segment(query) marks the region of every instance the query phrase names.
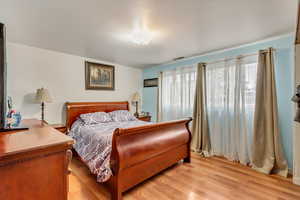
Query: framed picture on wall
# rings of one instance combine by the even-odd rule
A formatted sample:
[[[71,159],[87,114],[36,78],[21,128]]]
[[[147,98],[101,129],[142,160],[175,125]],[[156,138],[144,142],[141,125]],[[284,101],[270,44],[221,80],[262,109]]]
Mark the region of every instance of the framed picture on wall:
[[[85,63],[85,82],[86,90],[114,90],[115,88],[115,68],[114,66],[96,63],[95,63],[87,61]]]

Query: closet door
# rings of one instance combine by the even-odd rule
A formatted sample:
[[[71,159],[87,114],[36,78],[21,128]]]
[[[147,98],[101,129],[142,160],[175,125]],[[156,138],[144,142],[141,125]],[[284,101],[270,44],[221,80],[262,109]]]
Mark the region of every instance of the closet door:
[[[294,122],[293,141],[293,182],[296,184],[300,185],[300,133],[300,123],[296,122]],[[300,4],[299,2],[298,9],[298,20],[296,33],[295,50],[295,89],[299,84],[300,86],[300,23]],[[295,104],[295,108],[296,110],[296,106]]]

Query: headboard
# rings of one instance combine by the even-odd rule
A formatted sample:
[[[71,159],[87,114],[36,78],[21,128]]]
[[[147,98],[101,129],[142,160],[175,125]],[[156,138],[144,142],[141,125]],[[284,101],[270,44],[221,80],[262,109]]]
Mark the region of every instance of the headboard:
[[[129,110],[129,105],[127,101],[123,102],[67,102],[66,105],[66,126],[68,131],[69,131],[72,125],[76,120],[79,115],[82,114],[96,112],[109,112],[117,110]]]

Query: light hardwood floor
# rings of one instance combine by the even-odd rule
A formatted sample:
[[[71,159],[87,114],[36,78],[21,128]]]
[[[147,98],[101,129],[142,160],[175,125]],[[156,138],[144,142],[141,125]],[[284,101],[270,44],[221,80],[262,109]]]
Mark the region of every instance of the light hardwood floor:
[[[257,200],[285,200],[300,200],[300,186],[293,185],[290,178],[288,179],[272,175],[272,176],[262,174],[254,171],[245,166],[225,160],[225,159],[216,157],[210,158],[202,158],[195,154],[192,154],[192,164],[180,163],[164,171],[158,175],[148,180],[129,191],[125,193],[124,200],[215,200],[246,200],[250,199]],[[105,187],[96,182],[95,176],[91,175],[86,167],[80,161],[74,158],[71,165],[72,171],[69,183],[69,200],[106,200],[110,199],[109,193]]]

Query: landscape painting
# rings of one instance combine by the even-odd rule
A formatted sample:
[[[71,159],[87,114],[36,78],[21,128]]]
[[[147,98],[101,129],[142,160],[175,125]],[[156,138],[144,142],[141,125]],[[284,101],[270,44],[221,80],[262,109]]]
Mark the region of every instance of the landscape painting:
[[[114,78],[114,66],[96,63],[94,63],[86,61],[85,65],[86,71],[86,89],[89,90],[114,90],[115,81]]]

